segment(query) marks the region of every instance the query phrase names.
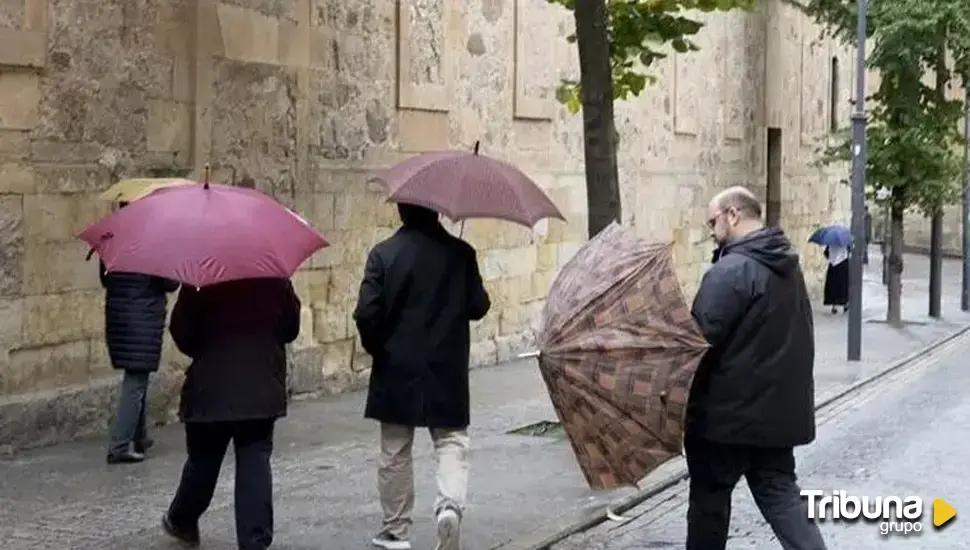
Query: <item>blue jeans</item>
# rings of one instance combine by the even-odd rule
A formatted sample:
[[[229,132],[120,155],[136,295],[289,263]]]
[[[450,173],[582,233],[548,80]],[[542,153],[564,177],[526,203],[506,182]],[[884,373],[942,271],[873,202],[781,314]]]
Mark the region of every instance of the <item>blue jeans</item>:
[[[133,371],[125,370],[123,376],[120,389],[119,402],[110,432],[110,443],[108,451],[109,455],[118,455],[129,451],[133,443],[142,444],[148,439],[146,422],[147,396],[150,373],[143,371]]]

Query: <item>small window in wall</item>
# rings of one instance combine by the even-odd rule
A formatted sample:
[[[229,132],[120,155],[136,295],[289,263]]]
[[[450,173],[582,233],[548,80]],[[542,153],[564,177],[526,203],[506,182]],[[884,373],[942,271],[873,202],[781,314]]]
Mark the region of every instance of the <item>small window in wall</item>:
[[[839,127],[840,87],[839,76],[839,61],[837,57],[831,58],[830,90],[829,107],[830,131],[836,131]]]

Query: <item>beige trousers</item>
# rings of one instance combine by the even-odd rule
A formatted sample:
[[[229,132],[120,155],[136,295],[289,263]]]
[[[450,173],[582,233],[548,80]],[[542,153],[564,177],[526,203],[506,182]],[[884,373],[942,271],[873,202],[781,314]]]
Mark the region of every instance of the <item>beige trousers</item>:
[[[412,451],[415,429],[409,426],[381,423],[381,453],[378,472],[378,487],[383,514],[382,532],[406,539],[412,522],[411,515],[414,504],[414,484]],[[452,430],[431,428],[430,433],[434,447],[437,465],[437,494],[434,501],[433,512],[435,516],[444,508],[451,507],[461,515],[466,504],[469,466],[469,438],[466,430]]]

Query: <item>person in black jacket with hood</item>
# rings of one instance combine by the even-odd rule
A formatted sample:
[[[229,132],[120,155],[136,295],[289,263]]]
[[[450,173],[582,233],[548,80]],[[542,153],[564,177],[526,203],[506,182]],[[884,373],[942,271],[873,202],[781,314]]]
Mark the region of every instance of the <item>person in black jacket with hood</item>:
[[[145,457],[145,453],[153,443],[147,432],[147,396],[150,374],[158,370],[161,356],[166,315],[167,294],[176,290],[180,283],[159,277],[135,273],[107,272],[103,263],[99,263],[101,284],[105,290],[105,336],[112,367],[124,372],[120,388],[119,403],[110,432],[110,442],[106,460],[110,464],[141,462]]]
[[[439,222],[437,213],[421,206],[399,204],[402,226],[393,236],[375,246],[368,256],[354,317],[363,347],[374,358],[364,416],[381,422],[381,453],[378,472],[378,486],[384,518],[381,530],[372,540],[373,545],[390,550],[411,549],[408,534],[414,500],[412,448],[416,426],[429,428],[436,454],[438,491],[433,507],[438,531],[438,550],[459,550],[459,529],[466,499],[469,459],[470,390],[469,385],[470,321],[483,319],[491,305],[479,271],[475,251],[469,244],[450,234]]]
[[[707,223],[719,251],[714,265],[705,274],[692,307],[693,317],[710,346],[698,369],[689,398],[685,443],[690,480],[687,550],[724,550],[728,536],[732,491],[743,475],[757,504],[785,550],[825,550],[825,545],[818,527],[809,520],[806,504],[801,498],[795,472],[794,447],[811,443],[815,438],[814,389],[814,331],[811,305],[797,255],[781,229],[763,227],[762,210],[756,198],[744,187],[732,187],[717,195],[710,203]]]

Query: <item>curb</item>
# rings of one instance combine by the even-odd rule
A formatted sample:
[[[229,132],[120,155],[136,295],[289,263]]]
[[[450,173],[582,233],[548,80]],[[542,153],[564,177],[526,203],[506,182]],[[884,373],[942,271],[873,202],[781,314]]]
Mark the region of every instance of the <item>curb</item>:
[[[555,528],[554,532],[535,542],[518,541],[512,540],[495,548],[510,550],[547,550],[552,546],[572,536],[591,529],[609,520],[609,515],[614,514],[620,515],[668,489],[688,479],[689,477],[684,464],[677,473],[671,475],[608,505],[602,510],[591,514],[564,527]],[[970,333],[970,323],[950,334],[915,351],[894,362],[882,371],[854,383],[834,395],[827,397],[816,405],[815,411],[824,410],[837,401],[848,395],[873,384],[912,363],[923,355],[956,339]],[[670,459],[683,461],[683,456]]]

